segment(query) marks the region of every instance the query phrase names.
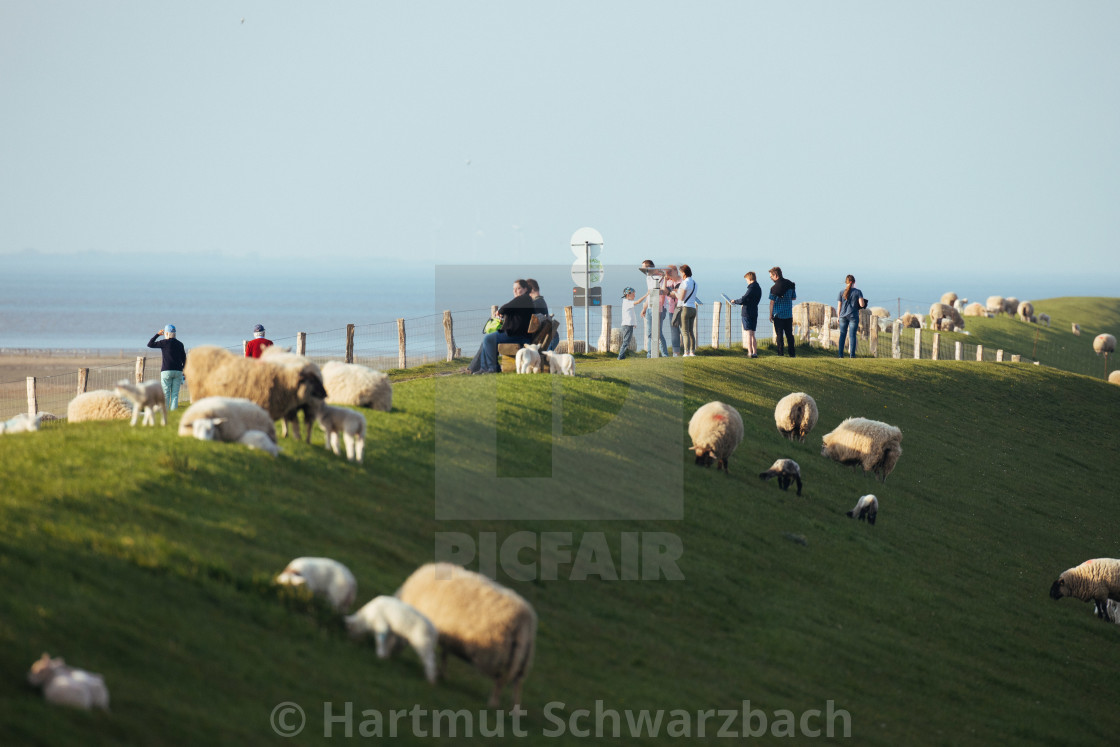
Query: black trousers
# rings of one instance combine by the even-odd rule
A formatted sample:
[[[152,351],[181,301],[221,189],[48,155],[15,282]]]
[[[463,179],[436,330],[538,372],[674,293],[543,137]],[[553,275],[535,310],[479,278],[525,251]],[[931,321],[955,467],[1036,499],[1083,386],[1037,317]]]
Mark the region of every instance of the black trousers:
[[[796,357],[795,345],[795,341],[793,333],[793,322],[792,318],[779,318],[775,317],[773,320],[775,333],[775,342],[778,356],[784,355],[783,334],[788,344],[790,357]]]

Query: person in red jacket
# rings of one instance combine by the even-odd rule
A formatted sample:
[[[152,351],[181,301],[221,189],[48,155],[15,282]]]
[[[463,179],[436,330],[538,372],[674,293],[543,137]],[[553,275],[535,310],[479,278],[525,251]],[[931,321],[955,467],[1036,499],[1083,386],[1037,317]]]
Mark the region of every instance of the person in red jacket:
[[[265,337],[265,328],[260,324],[256,324],[253,330],[254,339],[248,342],[246,346],[245,353],[246,357],[255,358],[259,358],[264,348],[270,347],[274,343]]]

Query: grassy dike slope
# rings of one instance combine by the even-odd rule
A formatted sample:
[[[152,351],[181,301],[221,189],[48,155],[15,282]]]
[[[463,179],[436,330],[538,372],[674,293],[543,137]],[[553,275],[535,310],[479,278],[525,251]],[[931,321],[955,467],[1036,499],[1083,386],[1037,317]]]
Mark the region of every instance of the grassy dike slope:
[[[504,581],[531,601],[540,617],[535,665],[525,689],[527,743],[587,743],[571,735],[546,740],[558,727],[543,709],[566,721],[576,708],[707,709],[824,709],[827,699],[851,714],[853,741],[860,744],[1100,744],[1120,728],[1120,627],[1099,622],[1085,603],[1047,598],[1057,573],[1090,557],[1120,556],[1120,443],[1115,436],[1120,388],[1090,378],[1028,365],[732,356],[711,354],[688,360],[583,361],[575,380],[544,377],[436,377],[397,383],[392,414],[370,413],[365,467],[352,466],[320,448],[287,442],[281,458],[174,436],[177,413],[167,429],[129,429],[127,422],[83,424],[0,438],[0,567],[7,584],[0,601],[0,726],[4,744],[322,744],[324,700],[362,709],[455,708],[479,712],[490,685],[461,662],[452,659],[446,681],[429,688],[412,651],[379,662],[371,644],[352,644],[328,610],[270,586],[268,579],[295,555],[328,555],[347,562],[359,581],[359,602],[394,590],[417,565],[432,558],[436,532],[495,533],[499,544],[515,532],[570,532],[574,545],[601,532],[619,566],[623,532],[664,532],[680,538],[682,581],[576,581],[561,563],[557,580]],[[524,460],[496,459],[502,479],[542,481],[523,500],[538,500],[549,479],[585,484],[587,502],[566,519],[434,519],[437,510],[473,493],[448,481],[494,476],[470,457],[494,452],[493,442],[521,451]],[[884,420],[902,428],[904,456],[885,485],[819,457],[821,435],[854,414]],[[105,676],[113,698],[111,715],[51,708],[23,683],[27,667],[44,649]],[[714,398],[734,404],[744,416],[747,434],[726,475],[694,467],[685,451],[687,419],[695,407]],[[661,505],[681,508],[682,518],[626,519],[651,458],[643,436],[659,426],[668,434]],[[771,418],[775,401],[790,391],[809,391],[820,405],[820,423],[804,445],[780,440]],[[756,477],[777,457],[800,461],[806,486],[800,498]],[[282,741],[268,724],[273,707],[287,700],[307,710],[306,732]],[[868,491],[881,498],[879,524],[872,528],[843,516]],[[578,471],[552,469],[552,454],[581,453]],[[406,718],[401,742],[432,743],[413,734]],[[594,433],[614,434],[590,445],[570,441]],[[614,506],[618,520],[576,519],[606,513]],[[564,435],[552,438],[553,407]]]

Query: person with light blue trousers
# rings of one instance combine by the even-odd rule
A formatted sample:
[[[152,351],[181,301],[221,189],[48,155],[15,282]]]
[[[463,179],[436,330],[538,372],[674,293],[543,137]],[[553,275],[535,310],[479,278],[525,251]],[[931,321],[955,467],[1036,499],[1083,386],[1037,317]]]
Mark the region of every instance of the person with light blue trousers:
[[[187,355],[184,346],[176,337],[176,329],[174,325],[168,324],[162,329],[156,332],[148,342],[147,347],[161,350],[162,355],[161,374],[161,385],[163,389],[168,411],[177,410],[179,389],[184,382],[184,369]],[[166,339],[156,341],[161,334]]]

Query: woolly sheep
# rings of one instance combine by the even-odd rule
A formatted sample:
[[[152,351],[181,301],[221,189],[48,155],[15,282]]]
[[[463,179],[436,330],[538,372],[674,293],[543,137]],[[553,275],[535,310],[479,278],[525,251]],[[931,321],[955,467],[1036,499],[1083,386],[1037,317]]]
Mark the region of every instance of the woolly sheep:
[[[991,312],[982,304],[974,302],[967,305],[962,312],[963,316],[968,317],[989,317]]]
[[[936,303],[931,305],[929,312],[931,327],[936,329],[938,321],[942,319],[949,319],[950,323],[947,329],[957,326],[963,327],[964,323],[963,318],[958,310],[952,306],[941,303]]]
[[[792,482],[796,481],[797,485],[797,495],[800,496],[802,489],[802,482],[800,474],[800,466],[794,461],[787,458],[783,458],[775,461],[767,471],[760,473],[759,478],[766,480],[777,477],[778,485],[781,490],[786,491]]]
[[[985,308],[993,314],[997,314],[1003,311],[1004,307],[1004,298],[1000,296],[990,296],[986,301]]]
[[[135,426],[141,409],[143,409],[143,416],[142,425],[155,425],[154,410],[159,410],[161,417],[161,425],[166,426],[166,403],[164,391],[160,382],[152,381],[134,384],[125,379],[118,382],[115,387],[115,392],[119,397],[129,400],[132,404],[132,411],[131,426]]]
[[[1023,321],[1032,321],[1032,317],[1034,316],[1034,305],[1027,301],[1023,301],[1018,305],[1017,312],[1019,319]]]
[[[327,404],[369,407],[377,411],[390,412],[392,407],[392,386],[387,374],[365,366],[337,361],[329,361],[322,368],[324,385],[328,393],[326,400]]]
[[[1116,344],[1116,340],[1114,336],[1109,334],[1099,334],[1094,338],[1093,345],[1093,349],[1098,355],[1105,354],[1109,354],[1115,351]]]
[[[958,295],[954,292],[947,292],[941,296],[940,303],[951,306],[959,299]]]
[[[1080,336],[1081,332],[1080,324],[1076,323],[1072,323],[1071,326],[1072,333],[1076,336]]]
[[[360,638],[370,633],[375,634],[378,658],[388,659],[400,645],[400,639],[408,641],[423,663],[426,679],[434,685],[438,675],[436,655],[438,634],[431,621],[412,606],[394,597],[382,595],[374,598],[355,613],[345,618],[346,627],[351,637]]]
[[[334,609],[340,612],[347,612],[353,603],[357,592],[357,583],[351,571],[343,564],[333,559],[321,557],[300,557],[291,561],[275,579],[277,584],[304,587],[313,594],[325,597]]]
[[[448,563],[435,563],[420,566],[394,595],[427,617],[437,630],[444,661],[449,652],[465,660],[495,682],[488,704],[492,709],[499,706],[504,685],[511,685],[514,708],[520,705],[522,684],[532,664],[538,620],[533,607],[517,593],[482,575]]]
[[[902,437],[900,429],[882,422],[861,418],[848,418],[833,431],[823,437],[822,455],[846,465],[861,465],[865,472],[872,472],[879,476],[881,483],[892,472],[902,452],[900,444]]]
[[[791,441],[795,439],[803,443],[818,420],[818,409],[814,399],[809,395],[803,392],[796,392],[785,396],[777,404],[774,414],[775,423],[780,434]]]
[[[906,312],[899,318],[904,328],[921,328],[921,319],[917,316],[909,312]]]
[[[1108,382],[1111,383],[1120,385],[1120,370],[1115,370],[1109,373]]]
[[[365,437],[367,425],[364,415],[357,411],[325,404],[317,404],[314,409],[314,418],[324,432],[324,446],[332,450],[335,455],[340,455],[339,439],[340,433],[345,444],[347,460],[361,463],[363,459]]]
[[[48,653],[43,653],[40,659],[33,663],[27,677],[29,684],[36,687],[41,687],[46,701],[56,705],[63,705],[87,710],[94,707],[109,710],[109,694],[102,676],[81,669],[69,667],[61,657],[52,659]]]
[[[69,404],[67,408],[67,420],[71,423],[100,420],[127,419],[131,417],[132,412],[125,402],[113,392],[108,390],[94,390],[76,396]]]
[[[237,442],[251,449],[264,451],[275,458],[280,452],[280,448],[265,432],[258,430],[247,430],[237,441]],[[196,426],[201,421],[195,421]]]
[[[964,308],[967,306],[967,302],[959,298],[950,305],[959,311],[963,312]]]
[[[179,423],[178,436],[192,436],[205,440],[236,442],[248,431],[253,430],[262,431],[271,441],[276,442],[275,426],[269,414],[257,404],[242,398],[211,396],[193,402],[184,413]],[[194,423],[200,419],[212,422],[200,424],[197,432]],[[199,435],[208,431],[209,435]]]
[[[574,376],[574,370],[575,360],[573,355],[567,353],[563,353],[541,350],[540,354],[548,359],[551,373],[572,376]]]
[[[541,360],[539,351],[540,346],[536,344],[525,345],[518,350],[515,358],[517,374],[537,373],[541,373]]]
[[[709,467],[714,461],[718,470],[722,469],[729,474],[729,458],[734,452],[742,440],[744,432],[743,422],[739,413],[735,408],[721,402],[713,401],[706,404],[697,409],[690,419],[688,432],[693,444],[688,448],[695,453],[695,464]]]
[[[285,348],[275,345],[270,345],[262,350],[259,359],[268,363],[281,366],[294,371],[298,374],[307,373],[318,377],[320,381],[325,381],[323,374],[318,364],[308,357],[291,352],[290,348]],[[281,420],[281,435],[286,438],[290,435],[289,428],[296,441],[301,440],[301,432],[298,415],[302,411],[306,432],[305,441],[310,444],[313,419],[309,407],[306,403],[286,413]]]
[[[1107,603],[1109,599],[1120,603],[1120,560],[1111,558],[1096,558],[1064,571],[1051,586],[1050,595],[1052,599],[1059,600],[1064,597],[1071,596],[1087,602],[1091,600],[1095,603],[1097,616],[1110,622],[1114,621],[1108,610]]]
[[[1017,312],[1020,302],[1018,298],[1014,297],[1005,297],[1004,299],[1002,311],[1010,316],[1015,316]]]
[[[0,434],[13,434],[23,432],[31,432],[39,430],[41,421],[45,419],[45,413],[36,413],[34,416],[27,413],[21,413],[0,424]]]
[[[879,505],[877,497],[870,494],[861,497],[853,509],[847,512],[847,516],[862,521],[866,520],[872,527],[876,522]]]
[[[890,318],[891,314],[886,308],[877,306],[875,307],[871,307],[870,310],[871,316],[879,318]]]
[[[1037,319],[1038,323],[1044,325],[1048,327],[1050,326],[1051,318],[1048,314],[1044,313],[1039,313]]]

